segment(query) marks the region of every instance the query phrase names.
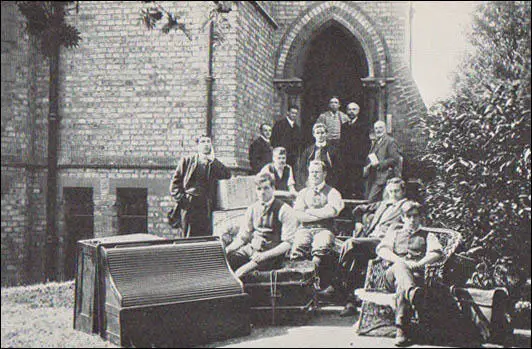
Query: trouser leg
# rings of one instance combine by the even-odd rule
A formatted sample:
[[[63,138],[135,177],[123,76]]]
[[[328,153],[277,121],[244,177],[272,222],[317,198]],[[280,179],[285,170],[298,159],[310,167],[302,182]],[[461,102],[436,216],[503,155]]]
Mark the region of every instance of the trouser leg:
[[[305,258],[305,259],[309,257],[312,243],[312,231],[309,229],[299,229],[295,234],[292,248],[290,256],[290,259],[294,260],[295,259],[300,259]]]
[[[411,270],[403,263],[394,263],[386,272],[385,276],[387,289],[395,293],[396,315],[395,320],[397,325],[404,326],[409,324],[412,312],[412,308],[407,296],[410,289],[416,286],[415,280]]]
[[[212,226],[210,217],[206,207],[199,205],[193,205],[193,206],[183,211],[182,219],[183,227],[183,235],[187,238],[191,237],[208,236],[212,235]]]
[[[312,243],[312,252],[313,260],[317,266],[317,272],[320,279],[320,287],[324,288],[332,284],[335,271],[335,259],[333,255],[334,243],[334,236],[329,230],[321,230],[316,232],[315,232]]]
[[[354,293],[355,289],[364,287],[367,268],[369,260],[376,258],[375,249],[378,243],[377,241],[358,241],[355,239],[351,239],[351,241],[347,244],[345,253],[341,255],[340,262],[341,271],[343,280],[342,281],[348,301],[354,300]]]
[[[250,261],[252,250],[250,245],[245,245],[240,248],[228,254],[227,255],[228,262],[231,267],[233,271],[235,271],[243,265]]]

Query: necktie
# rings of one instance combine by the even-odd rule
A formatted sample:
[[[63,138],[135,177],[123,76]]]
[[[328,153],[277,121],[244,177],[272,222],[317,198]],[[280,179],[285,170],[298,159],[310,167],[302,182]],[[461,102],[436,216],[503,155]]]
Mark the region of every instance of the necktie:
[[[269,206],[268,203],[262,203],[261,210],[260,225],[261,227],[265,226],[266,223]]]
[[[314,160],[321,160],[322,148],[323,147],[317,147],[317,148],[315,152],[315,156]]]

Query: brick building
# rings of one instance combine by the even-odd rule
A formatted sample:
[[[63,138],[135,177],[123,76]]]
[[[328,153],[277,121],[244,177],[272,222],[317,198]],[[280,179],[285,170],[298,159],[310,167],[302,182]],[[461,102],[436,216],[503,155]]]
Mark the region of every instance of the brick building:
[[[362,116],[371,121],[383,119],[408,158],[420,144],[408,121],[426,110],[410,73],[409,64],[410,10],[408,2],[278,1],[227,2],[232,10],[225,15],[229,24],[222,42],[214,45],[208,25],[204,26],[212,4],[201,2],[162,2],[163,6],[181,14],[191,38],[178,31],[163,34],[159,31],[148,31],[140,22],[140,10],[147,6],[141,2],[79,2],[79,11],[68,18],[81,32],[82,40],[78,49],[61,49],[59,68],[59,132],[56,222],[58,231],[51,238],[46,232],[48,93],[48,63],[40,53],[34,40],[24,33],[22,17],[13,3],[2,3],[2,285],[44,281],[48,277],[64,279],[73,277],[76,239],[114,235],[134,229],[168,237],[177,235],[165,223],[165,213],[171,205],[168,185],[178,158],[195,152],[195,135],[212,131],[216,155],[236,173],[245,173],[249,168],[247,149],[261,123],[279,119],[291,102],[301,106],[300,122],[310,139],[309,128],[320,112],[326,109],[330,96],[339,95],[344,109],[347,102],[356,101],[362,106]],[[47,242],[55,249],[52,271],[46,270]],[[212,81],[212,103],[208,103],[208,88]]]

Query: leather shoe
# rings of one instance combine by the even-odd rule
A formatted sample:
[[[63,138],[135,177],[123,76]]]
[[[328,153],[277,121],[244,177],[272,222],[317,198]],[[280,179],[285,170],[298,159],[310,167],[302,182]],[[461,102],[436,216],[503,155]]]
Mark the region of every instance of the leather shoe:
[[[411,341],[410,340],[407,336],[405,330],[401,327],[397,327],[396,337],[394,343],[395,346],[400,347],[406,347],[411,345]]]
[[[335,293],[335,288],[331,285],[330,284],[327,288],[320,290],[319,290],[316,292],[318,296],[328,297],[332,297]]]
[[[410,289],[408,293],[410,302],[416,310],[421,308],[424,300],[423,291],[420,287],[415,287],[411,289]]]
[[[340,316],[343,317],[353,316],[356,315],[357,310],[354,304],[349,302],[345,305],[344,309],[340,312]]]

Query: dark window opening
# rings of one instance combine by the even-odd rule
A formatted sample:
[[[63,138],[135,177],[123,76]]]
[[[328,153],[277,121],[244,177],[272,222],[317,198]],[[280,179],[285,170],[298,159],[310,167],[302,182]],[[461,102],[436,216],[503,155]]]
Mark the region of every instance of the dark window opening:
[[[117,188],[118,223],[118,231],[119,235],[137,233],[147,233],[147,188]]]
[[[71,279],[75,277],[76,261],[77,241],[80,240],[90,239],[94,237],[94,213],[93,188],[72,187],[63,189],[65,225],[66,234],[65,259],[64,269],[66,279]]]

